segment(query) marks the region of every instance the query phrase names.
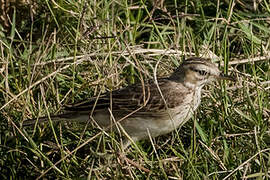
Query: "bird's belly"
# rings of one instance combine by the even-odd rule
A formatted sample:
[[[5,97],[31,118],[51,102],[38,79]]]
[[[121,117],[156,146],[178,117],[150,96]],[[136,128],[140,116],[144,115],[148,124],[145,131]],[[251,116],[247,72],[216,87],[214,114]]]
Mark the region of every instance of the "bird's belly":
[[[158,117],[145,118],[139,117],[129,119],[128,118],[126,122],[124,119],[121,123],[121,124],[127,133],[133,138],[137,139],[137,140],[150,138],[148,136],[155,137],[171,132],[184,124],[191,116],[193,111],[188,106],[184,108],[181,108],[181,112],[180,112],[173,110],[172,111],[167,113],[167,115],[164,115],[158,118]]]
[[[149,134],[151,137],[155,137],[166,134],[173,131],[188,121],[192,115],[196,107],[195,105],[188,104],[180,107],[176,107],[173,109],[171,109],[162,113],[158,113],[153,116],[149,117],[145,116],[135,116],[126,118],[121,120],[118,124],[122,126],[123,128],[132,139],[137,140],[145,139],[149,138]],[[116,128],[115,123],[116,122],[110,121],[110,114],[103,114],[102,116],[99,114],[94,117],[99,125],[108,130],[112,128],[106,128],[112,126],[114,131],[119,131],[119,128]]]
[[[191,106],[187,106],[179,112],[178,111],[170,113],[172,114],[170,115],[168,115],[167,119],[160,123],[159,127],[157,127],[156,131],[160,133],[156,133],[157,135],[158,136],[164,134],[166,134],[175,130],[179,127],[183,125],[189,120],[192,115],[193,110],[189,107]]]

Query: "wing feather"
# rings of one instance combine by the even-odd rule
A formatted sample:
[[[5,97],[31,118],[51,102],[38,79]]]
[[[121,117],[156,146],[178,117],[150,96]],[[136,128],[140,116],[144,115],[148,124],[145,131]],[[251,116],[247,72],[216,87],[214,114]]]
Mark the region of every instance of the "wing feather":
[[[163,100],[156,84],[152,81],[148,82],[143,85],[141,84],[137,84],[124,88],[104,94],[98,97],[91,98],[85,101],[74,104],[68,105],[65,106],[65,110],[70,111],[91,111],[94,107],[94,111],[104,110],[112,107],[113,114],[121,114],[122,116],[130,113],[139,109],[141,109],[132,116],[136,116],[153,115],[166,111],[166,107],[171,108],[178,106],[181,101],[175,101],[176,96],[182,96],[184,92],[175,92],[173,88],[170,87],[172,82],[165,78],[159,80],[159,86],[162,91],[167,91],[164,94],[164,98]]]

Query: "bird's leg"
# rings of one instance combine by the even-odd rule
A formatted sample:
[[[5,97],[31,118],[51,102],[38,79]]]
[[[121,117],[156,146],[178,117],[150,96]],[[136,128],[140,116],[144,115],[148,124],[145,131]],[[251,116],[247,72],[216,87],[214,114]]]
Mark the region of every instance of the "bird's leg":
[[[132,143],[131,140],[128,139],[130,138],[125,137],[121,143],[122,150],[123,150],[127,149]]]

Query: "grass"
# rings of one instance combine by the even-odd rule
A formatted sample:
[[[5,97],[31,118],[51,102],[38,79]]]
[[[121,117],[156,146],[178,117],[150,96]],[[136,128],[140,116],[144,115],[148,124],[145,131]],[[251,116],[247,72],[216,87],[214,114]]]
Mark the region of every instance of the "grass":
[[[21,12],[30,9],[17,7],[15,11],[9,11],[10,26],[6,27],[2,24],[0,47],[1,54],[0,81],[1,124],[0,139],[0,179],[54,178],[63,179],[232,179],[268,179],[270,175],[270,104],[269,23],[270,5],[266,0],[256,4],[231,1],[171,1],[155,7],[151,1],[63,1],[40,1],[32,7],[33,20]],[[143,79],[153,78],[156,66],[158,76],[166,76],[181,63],[183,59],[194,55],[209,57],[219,64],[221,69],[237,77],[237,82],[220,82],[204,88],[202,103],[194,118],[175,132],[147,141],[139,141],[136,147],[131,147],[125,152],[119,151],[119,137],[115,134],[108,134],[88,125],[75,123],[50,123],[29,128],[24,128],[20,125],[24,119],[58,113],[64,104],[74,102],[135,83]]]

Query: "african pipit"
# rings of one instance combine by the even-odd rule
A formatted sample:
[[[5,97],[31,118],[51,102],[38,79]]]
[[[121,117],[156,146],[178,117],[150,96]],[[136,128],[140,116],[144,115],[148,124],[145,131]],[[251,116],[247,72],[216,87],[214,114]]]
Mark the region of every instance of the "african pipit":
[[[102,128],[107,130],[111,129],[115,131],[119,129],[118,125],[126,132],[133,141],[149,138],[149,134],[154,137],[168,133],[187,122],[198,107],[201,100],[201,90],[204,85],[212,81],[219,79],[233,80],[233,78],[224,74],[208,59],[195,57],[184,61],[169,77],[158,79],[156,83],[154,80],[133,85],[95,97],[79,103],[65,106],[65,113],[49,117],[53,120],[93,121]],[[27,120],[22,123],[28,125],[34,124],[36,120]],[[48,117],[39,118],[39,122],[47,121]],[[130,141],[126,139],[125,148],[129,145]]]

